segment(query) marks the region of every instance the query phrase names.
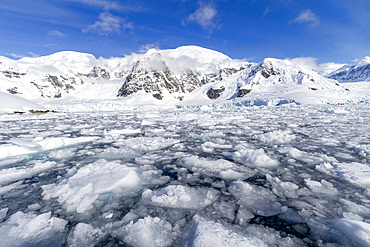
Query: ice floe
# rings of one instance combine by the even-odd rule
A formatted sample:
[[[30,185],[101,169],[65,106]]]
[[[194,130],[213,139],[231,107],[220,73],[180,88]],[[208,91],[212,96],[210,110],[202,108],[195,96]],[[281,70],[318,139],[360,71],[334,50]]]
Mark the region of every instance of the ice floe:
[[[28,213],[17,212],[9,217],[5,222],[0,225],[0,235],[2,236],[0,239],[0,246],[41,246],[39,245],[48,246],[46,245],[52,246],[57,245],[61,241],[63,236],[64,235],[59,234],[64,231],[68,221],[55,217],[51,217],[51,212],[44,213],[39,215]]]

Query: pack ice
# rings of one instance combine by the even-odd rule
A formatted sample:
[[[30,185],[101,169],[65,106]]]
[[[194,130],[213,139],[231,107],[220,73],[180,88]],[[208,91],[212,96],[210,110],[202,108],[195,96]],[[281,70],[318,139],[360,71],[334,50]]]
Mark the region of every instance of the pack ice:
[[[356,104],[345,106],[287,104],[279,107],[271,106],[238,107],[229,105],[201,107],[157,108],[140,107],[114,112],[74,112],[18,115],[0,114],[0,246],[249,246],[370,246],[370,168],[369,131],[370,113],[368,104]]]

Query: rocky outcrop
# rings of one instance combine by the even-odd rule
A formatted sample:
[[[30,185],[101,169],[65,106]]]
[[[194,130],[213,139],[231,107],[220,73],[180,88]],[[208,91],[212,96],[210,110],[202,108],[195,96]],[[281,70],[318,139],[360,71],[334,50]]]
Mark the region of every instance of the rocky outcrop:
[[[173,72],[162,58],[161,54],[159,53],[146,55],[138,61],[126,78],[122,86],[119,90],[117,96],[123,96],[123,97],[142,91],[152,94],[156,99],[162,99],[164,92],[171,94],[173,94],[176,99],[182,100],[184,96],[178,94],[184,94],[189,93],[206,84],[220,81],[244,69],[241,65],[239,68],[222,68],[216,73],[211,73],[203,75],[188,68],[179,68],[183,71],[180,75]],[[215,98],[217,94],[210,93]]]
[[[75,90],[74,86],[76,86],[78,82],[79,84],[83,84],[82,80],[78,78],[77,81],[75,77],[70,77],[68,78],[62,75],[54,76],[56,75],[46,75],[42,80],[38,81],[34,81],[30,82],[32,84],[40,91],[41,97],[48,98],[58,98],[62,97],[63,92],[67,93],[71,90]]]
[[[221,86],[220,88],[216,89],[210,88],[207,92],[207,96],[211,99],[216,99],[220,97],[222,92],[226,91],[225,90],[225,87]]]
[[[94,66],[94,67],[89,74],[85,75],[86,76],[90,78],[101,78],[109,80],[111,76],[110,75],[109,71],[98,66]]]

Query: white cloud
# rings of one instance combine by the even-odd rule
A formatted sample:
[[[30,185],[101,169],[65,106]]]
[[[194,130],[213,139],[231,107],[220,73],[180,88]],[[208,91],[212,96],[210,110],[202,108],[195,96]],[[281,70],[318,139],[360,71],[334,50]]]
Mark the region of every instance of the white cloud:
[[[287,59],[286,59],[295,65],[303,68],[308,69],[314,70],[319,73],[322,74],[328,74],[334,71],[345,65],[346,64],[332,63],[334,62],[318,64],[318,62],[317,64],[318,59],[313,57],[297,57],[299,58]]]
[[[51,30],[48,32],[48,36],[50,37],[63,38],[67,36],[63,33],[57,30]]]
[[[117,32],[115,33],[120,33],[121,30],[129,29],[133,29],[134,28],[133,23],[129,22],[126,22],[123,18],[116,16],[113,15],[107,12],[106,12],[99,14],[99,21],[97,21],[93,24],[82,30],[82,31],[86,33],[90,32],[99,34],[100,35],[108,35],[106,34]]]
[[[68,1],[79,2],[85,4],[89,4],[87,5],[94,6],[103,8],[106,10],[115,10],[126,9],[126,7],[117,3],[117,2],[105,0],[65,0]]]
[[[25,57],[25,55],[21,55],[13,53],[5,53],[6,56],[11,57],[17,59],[19,59]]]
[[[29,55],[18,54],[12,53],[6,53],[5,55],[9,57],[11,57],[17,59],[23,58],[26,57],[31,57],[36,58],[34,57],[38,57],[41,55],[31,52],[26,53]]]
[[[309,9],[302,11],[298,17],[294,19],[293,23],[306,24],[307,24],[311,27],[315,27],[319,25],[320,25],[320,17],[314,13]]]
[[[198,23],[204,29],[210,32],[216,27],[216,25],[214,21],[214,19],[217,14],[217,10],[211,5],[208,5],[201,7],[182,21],[182,25],[184,25],[188,23]]]
[[[144,53],[151,49],[159,49],[159,45],[156,43],[153,43],[149,44],[142,45],[139,47],[139,51],[140,53]]]
[[[263,17],[267,15],[269,13],[273,11],[274,10],[269,7],[271,6],[267,6],[263,14]]]

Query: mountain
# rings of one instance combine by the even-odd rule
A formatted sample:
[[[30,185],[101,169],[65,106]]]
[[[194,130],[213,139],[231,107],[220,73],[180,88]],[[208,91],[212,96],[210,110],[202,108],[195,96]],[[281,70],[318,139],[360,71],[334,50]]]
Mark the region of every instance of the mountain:
[[[336,76],[340,76],[341,70],[353,76],[349,78],[370,78],[368,63],[369,57],[343,67],[335,73],[330,74],[330,78],[325,77],[308,68],[300,66],[288,60],[268,58],[259,63],[250,63],[243,60],[233,59],[219,52],[196,46],[183,46],[175,49],[161,50],[152,49],[143,54],[133,54],[118,58],[96,58],[90,54],[67,51],[63,51],[47,56],[14,60],[4,57],[0,57],[0,92],[16,95],[29,100],[35,100],[46,99],[51,100],[56,99],[97,100],[116,99],[129,104],[135,104],[142,102],[149,104],[177,104],[181,105],[202,104],[216,104],[222,102],[233,102],[237,104],[256,104],[256,102],[279,104],[283,102],[310,103],[324,103],[347,99],[350,94],[349,90],[335,80]]]
[[[254,102],[258,101],[262,104],[267,104],[267,101],[278,104],[285,102],[308,103],[323,103],[337,100],[340,98],[344,99],[348,97],[351,92],[335,80],[327,78],[312,70],[297,66],[287,60],[268,58],[257,64],[253,64],[236,74],[224,80],[203,86],[197,93],[195,97],[189,95],[189,102],[194,101],[200,98],[209,99],[218,102],[229,100],[233,100],[242,104]]]
[[[118,93],[118,96],[127,96],[135,93],[139,91],[144,91],[151,94],[157,99],[161,99],[166,95],[171,94],[178,99],[182,100],[186,94],[190,93],[205,84],[220,81],[244,69],[244,66],[249,66],[249,64],[244,62],[234,61],[230,58],[218,52],[194,46],[188,46],[186,47],[180,47],[174,50],[166,50],[160,51],[153,49],[150,50],[139,59],[127,77]]]
[[[342,67],[328,75],[328,77],[339,81],[340,82],[345,82],[366,81],[370,81],[370,56],[366,56],[365,58],[359,59],[354,60],[353,62]]]
[[[133,62],[133,56],[121,58],[113,58],[109,59],[97,58],[90,54],[76,52],[65,51],[46,56],[35,58],[23,58],[19,60],[14,60],[4,57],[0,57],[0,91],[20,96],[28,99],[51,98],[64,98],[68,96],[74,96],[78,98],[105,98],[114,97],[119,88],[122,83],[122,78],[125,78],[131,67]]]

